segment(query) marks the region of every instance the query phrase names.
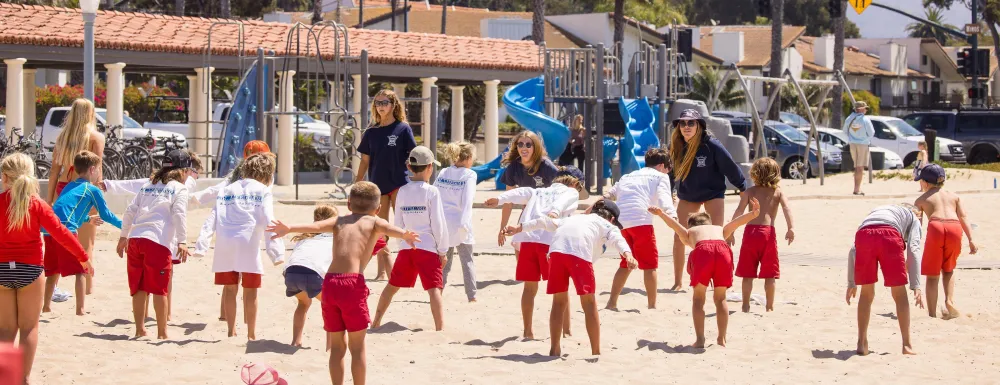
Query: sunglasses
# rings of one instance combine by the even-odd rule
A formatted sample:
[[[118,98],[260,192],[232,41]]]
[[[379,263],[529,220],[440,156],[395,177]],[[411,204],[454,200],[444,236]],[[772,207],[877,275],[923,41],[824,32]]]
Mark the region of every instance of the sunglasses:
[[[695,120],[679,120],[675,122],[675,125],[679,127],[686,127],[684,126],[691,127],[697,127],[699,123]]]
[[[518,142],[517,145],[518,148],[533,148],[533,143],[531,142]]]
[[[390,105],[393,103],[389,100],[377,100],[373,102],[376,107],[385,107]]]

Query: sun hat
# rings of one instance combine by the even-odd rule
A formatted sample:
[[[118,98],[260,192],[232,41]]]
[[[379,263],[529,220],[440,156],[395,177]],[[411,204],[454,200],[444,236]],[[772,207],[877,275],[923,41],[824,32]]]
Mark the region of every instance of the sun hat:
[[[680,114],[677,119],[674,120],[674,125],[677,125],[677,122],[687,120],[695,120],[700,122],[702,126],[706,125],[705,120],[702,116],[697,110],[693,109],[684,109]]]

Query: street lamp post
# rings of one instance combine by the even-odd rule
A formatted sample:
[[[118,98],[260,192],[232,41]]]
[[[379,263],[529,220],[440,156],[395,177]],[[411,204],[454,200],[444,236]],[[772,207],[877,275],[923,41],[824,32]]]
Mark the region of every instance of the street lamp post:
[[[81,0],[80,3],[84,25],[84,88],[85,98],[94,102],[94,77],[95,73],[94,42],[94,22],[96,19],[96,14],[100,0]]]

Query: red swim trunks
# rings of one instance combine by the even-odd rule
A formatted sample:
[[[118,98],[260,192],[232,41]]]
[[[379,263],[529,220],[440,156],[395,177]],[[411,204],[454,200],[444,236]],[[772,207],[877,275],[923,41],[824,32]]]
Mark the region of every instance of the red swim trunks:
[[[778,256],[776,232],[773,226],[757,225],[746,225],[744,233],[735,275],[744,278],[780,278],[780,273]]]
[[[85,273],[83,266],[78,259],[74,256],[63,246],[48,235],[43,236],[45,246],[43,264],[46,278],[57,274],[63,277],[76,275]]]
[[[534,282],[543,281],[548,279],[549,267],[547,256],[549,249],[549,245],[532,242],[521,242],[518,250],[515,279],[519,281]]]
[[[962,247],[963,228],[958,220],[951,220],[931,218],[928,225],[925,247],[923,253],[921,268],[921,275],[930,276],[939,276],[941,272],[950,273],[955,269]]]
[[[708,287],[710,283],[717,287],[731,287],[733,279],[733,258],[731,248],[724,240],[706,240],[698,242],[688,258],[687,270],[691,278],[690,286],[703,285]]]
[[[233,271],[231,272],[216,272],[214,282],[217,285],[238,285],[242,280],[242,288],[250,288],[257,289],[261,287],[262,283],[262,275],[257,273],[237,272]]]
[[[63,189],[67,186],[69,182],[57,182],[56,187],[56,197],[60,196]],[[71,171],[72,173],[72,167],[71,169],[70,173]]]
[[[624,229],[621,233],[632,251],[633,256],[637,261],[639,270],[652,270],[658,268],[658,252],[654,230],[652,225],[643,225]],[[627,268],[627,264],[623,256],[620,263],[620,268]]]
[[[570,278],[571,278],[576,289],[577,295],[583,295],[594,294],[596,289],[595,277],[592,263],[572,255],[555,252],[549,255],[549,277],[546,290],[547,294],[553,294],[562,293],[568,291]]]
[[[370,317],[367,299],[370,293],[361,274],[352,273],[344,274],[329,273],[325,275],[322,287],[322,297],[321,304],[324,323],[324,330],[328,332],[339,332],[343,331],[354,332],[366,329],[370,323]]]
[[[878,269],[881,267],[886,287],[901,286],[906,285],[908,281],[905,264],[905,244],[898,230],[889,225],[871,225],[858,230],[855,237],[855,284],[860,285],[873,284],[878,282]]]
[[[389,246],[389,241],[384,237],[379,237],[375,242],[375,247],[372,251],[372,257],[387,246]]]
[[[390,275],[389,284],[401,288],[413,288],[419,275],[424,290],[435,288],[443,289],[443,274],[441,261],[438,254],[426,250],[418,249],[404,249],[399,252],[397,258]]]
[[[133,297],[139,291],[143,291],[153,295],[168,295],[168,286],[172,272],[171,254],[169,249],[151,240],[144,238],[129,238],[127,248],[127,270],[130,292]]]

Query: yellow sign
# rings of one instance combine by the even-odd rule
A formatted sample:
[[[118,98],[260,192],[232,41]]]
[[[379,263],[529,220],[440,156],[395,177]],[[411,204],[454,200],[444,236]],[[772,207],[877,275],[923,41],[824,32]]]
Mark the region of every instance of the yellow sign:
[[[848,0],[848,1],[859,15],[870,5],[873,0]]]

